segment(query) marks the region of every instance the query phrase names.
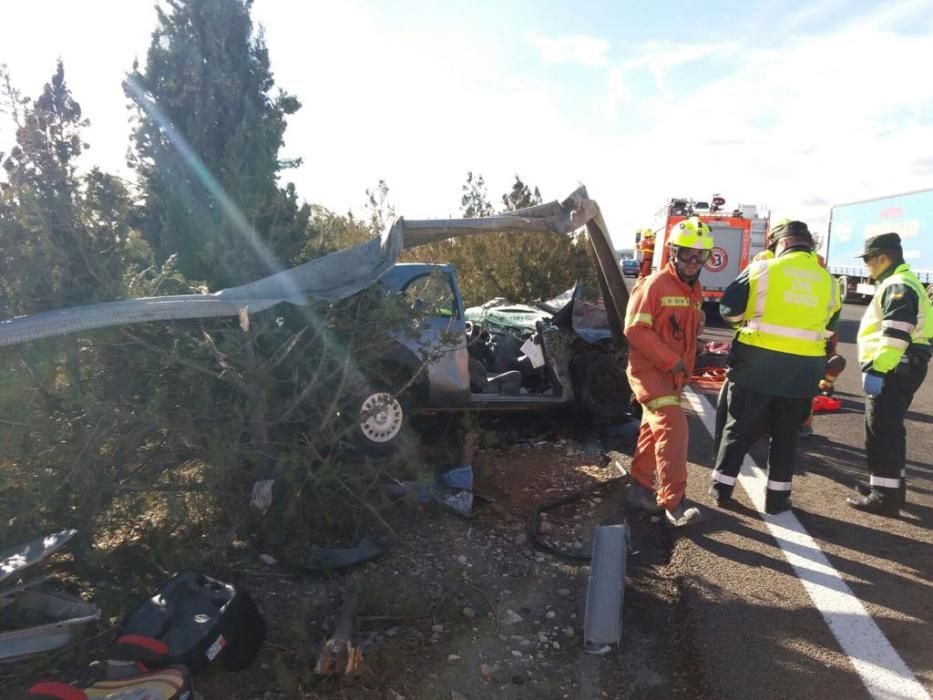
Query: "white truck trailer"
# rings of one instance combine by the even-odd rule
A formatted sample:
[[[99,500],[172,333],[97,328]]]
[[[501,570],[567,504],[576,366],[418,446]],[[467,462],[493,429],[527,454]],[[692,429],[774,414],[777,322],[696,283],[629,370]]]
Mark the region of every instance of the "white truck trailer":
[[[905,260],[925,286],[933,299],[933,189],[930,189],[836,205],[832,207],[827,238],[826,260],[829,271],[844,283],[845,301],[867,301],[874,293],[874,286],[867,275],[867,270],[858,256],[864,248],[864,239],[887,232],[897,232],[901,237]]]

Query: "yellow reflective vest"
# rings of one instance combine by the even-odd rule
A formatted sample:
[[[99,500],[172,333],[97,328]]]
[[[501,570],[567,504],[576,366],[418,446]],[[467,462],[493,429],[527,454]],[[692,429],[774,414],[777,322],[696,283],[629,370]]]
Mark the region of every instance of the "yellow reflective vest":
[[[857,339],[859,364],[864,369],[870,368],[883,374],[894,369],[907,349],[913,344],[929,346],[933,337],[933,306],[922,284],[906,264],[901,264],[886,278],[877,285],[875,293],[861,320]],[[899,302],[905,292],[905,288],[912,290],[918,298],[918,308],[916,318],[897,313],[897,306],[906,311]],[[894,307],[888,314],[886,307]]]
[[[731,318],[725,320],[742,323],[737,334],[737,340],[747,345],[802,356],[824,356],[826,351],[825,341],[832,333],[826,330],[828,324],[841,305],[839,287],[829,273],[823,268],[817,254],[805,251],[791,251],[774,258],[753,262],[749,268],[749,299],[741,319]]]

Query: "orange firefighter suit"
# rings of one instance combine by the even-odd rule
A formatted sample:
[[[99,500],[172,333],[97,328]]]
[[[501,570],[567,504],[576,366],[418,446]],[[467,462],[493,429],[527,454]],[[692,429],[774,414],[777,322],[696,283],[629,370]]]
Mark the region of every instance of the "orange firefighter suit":
[[[639,266],[639,277],[644,278],[650,275],[653,259],[655,242],[653,237],[644,237],[640,242],[639,247],[641,258]]]
[[[643,405],[643,415],[631,475],[634,480],[649,490],[653,490],[653,483],[657,480],[657,503],[668,511],[677,507],[686,492],[688,425],[680,403],[681,393],[693,371],[696,353],[697,339],[702,321],[702,287],[699,281],[690,286],[678,277],[673,262],[669,262],[665,267],[637,283],[628,305],[625,334],[630,346],[627,374],[636,399]],[[674,374],[671,370],[681,361],[686,372]]]

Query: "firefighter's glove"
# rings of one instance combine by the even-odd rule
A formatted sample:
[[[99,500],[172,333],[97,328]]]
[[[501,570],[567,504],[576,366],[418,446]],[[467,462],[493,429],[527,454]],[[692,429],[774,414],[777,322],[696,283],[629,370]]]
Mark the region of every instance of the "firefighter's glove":
[[[882,392],[884,381],[884,377],[874,373],[866,372],[862,374],[862,383],[863,389],[866,395],[872,398],[878,397]]]
[[[671,369],[670,371],[675,377],[679,374],[687,375],[687,370],[684,361],[680,358]]]

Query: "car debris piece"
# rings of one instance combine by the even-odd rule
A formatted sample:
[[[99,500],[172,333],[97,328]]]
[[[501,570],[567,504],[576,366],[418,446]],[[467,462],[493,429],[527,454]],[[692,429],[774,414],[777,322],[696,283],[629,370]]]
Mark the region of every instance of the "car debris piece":
[[[622,634],[622,604],[624,592],[628,534],[626,524],[597,526],[594,538],[590,573],[588,579],[584,624],[584,651],[593,654],[604,654],[620,643]]]
[[[607,463],[607,468],[610,474],[614,478],[619,478],[628,476],[629,472],[626,466],[626,459],[624,455],[617,451],[611,450],[606,453]]]
[[[397,482],[386,486],[386,490],[390,495],[401,496],[413,493],[421,504],[433,500],[443,505],[459,516],[469,518],[473,516],[473,508],[474,496],[479,500],[486,500],[473,492],[473,470],[471,464],[477,445],[478,436],[472,431],[464,436],[463,457],[463,465],[440,474],[436,484],[430,485],[413,481]]]
[[[254,508],[264,515],[272,505],[273,500],[273,489],[275,485],[275,479],[267,479],[257,480],[253,485],[250,498],[250,506]]]
[[[62,592],[37,589],[49,578],[44,574],[28,580],[23,577],[24,572],[64,546],[78,531],[70,528],[26,543],[0,550],[0,626],[4,631],[0,633],[0,662],[19,660],[68,646],[80,640],[84,630],[99,620],[100,612],[96,605]]]
[[[333,548],[314,545],[310,546],[302,559],[291,563],[301,568],[314,571],[329,571],[360,564],[375,558],[384,552],[384,546],[368,538],[363,538],[357,546],[348,548]]]
[[[23,570],[39,562],[60,549],[72,539],[78,531],[73,529],[68,529],[39,538],[24,544],[16,545],[0,550],[0,586],[8,579]]]
[[[353,644],[353,632],[355,627],[360,595],[360,585],[359,578],[354,576],[347,585],[343,603],[336,625],[334,635],[326,641],[319,655],[314,669],[316,674],[327,676],[352,674],[358,670],[362,661],[362,648]]]

